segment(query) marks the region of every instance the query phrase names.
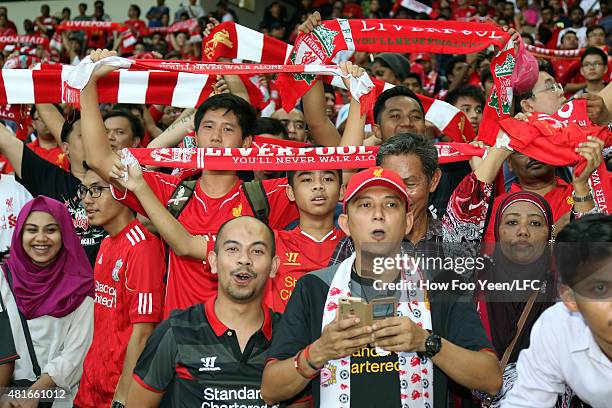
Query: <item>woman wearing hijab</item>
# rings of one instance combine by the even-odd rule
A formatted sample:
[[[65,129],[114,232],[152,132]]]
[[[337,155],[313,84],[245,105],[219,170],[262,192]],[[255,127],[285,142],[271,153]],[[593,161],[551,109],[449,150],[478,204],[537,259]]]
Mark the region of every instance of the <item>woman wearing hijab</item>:
[[[490,263],[480,276],[481,282],[485,280],[492,283],[510,284],[514,282],[526,282],[535,285],[515,290],[486,290],[480,294],[479,309],[483,322],[504,370],[504,383],[501,391],[494,400],[498,401],[512,386],[516,375],[515,365],[521,350],[529,346],[530,335],[533,325],[542,312],[554,304],[557,296],[556,280],[551,269],[551,257],[549,245],[553,230],[553,215],[549,204],[541,195],[526,191],[521,191],[512,194],[502,201],[494,217],[494,230],[496,243]],[[496,401],[490,406],[497,406]]]
[[[13,386],[28,387],[32,390],[57,390],[53,393],[43,393],[56,397],[53,404],[41,402],[36,398],[25,403],[23,399],[16,400],[26,407],[46,406],[59,407],[72,407],[72,399],[76,393],[84,358],[93,338],[93,299],[94,293],[93,270],[73,226],[71,218],[65,206],[57,201],[40,195],[26,204],[19,214],[10,249],[9,259],[3,266],[0,275],[0,292],[3,309],[7,310],[10,322],[12,335],[19,359],[14,361],[14,369],[10,381]],[[29,395],[44,395],[39,392],[33,392]],[[0,378],[0,383],[7,380]]]

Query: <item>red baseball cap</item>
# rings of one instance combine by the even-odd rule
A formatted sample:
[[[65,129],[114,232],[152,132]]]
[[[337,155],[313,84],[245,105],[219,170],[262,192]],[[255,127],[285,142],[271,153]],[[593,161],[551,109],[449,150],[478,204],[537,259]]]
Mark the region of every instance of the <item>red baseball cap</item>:
[[[410,60],[411,62],[415,62],[420,60],[424,60],[428,61],[431,60],[430,54],[428,53],[412,53],[411,56]]]
[[[405,200],[407,208],[409,208],[409,196],[402,178],[396,173],[391,170],[380,167],[373,167],[362,171],[352,176],[346,188],[343,206],[345,213],[347,203],[359,192],[369,187],[378,186],[388,187],[396,192]]]

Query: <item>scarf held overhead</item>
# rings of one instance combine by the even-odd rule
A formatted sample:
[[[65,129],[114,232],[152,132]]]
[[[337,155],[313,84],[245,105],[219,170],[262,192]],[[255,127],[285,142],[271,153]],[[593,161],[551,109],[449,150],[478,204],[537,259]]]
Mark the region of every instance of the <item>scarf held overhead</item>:
[[[426,52],[450,54],[466,54],[480,51],[492,45],[505,48],[510,40],[510,35],[492,24],[449,21],[354,19],[338,19],[323,22],[310,33],[299,35],[289,58],[292,64],[329,64],[339,51],[388,52],[406,53],[415,52]],[[282,74],[278,79],[282,95],[283,107],[287,112],[294,107],[298,99],[312,86],[316,76],[309,74]],[[506,88],[509,84],[497,84],[499,94],[508,95]],[[510,75],[514,66],[513,55],[509,63]],[[492,70],[495,63],[491,63]]]
[[[255,148],[135,148],[125,149],[142,165],[150,165],[173,168],[219,170],[277,170],[281,171],[296,170],[359,169],[374,166],[376,161],[378,146],[345,146],[323,147],[302,146],[300,147],[275,139],[255,137]],[[448,163],[467,160],[474,156],[480,156],[484,155],[484,149],[472,145],[461,143],[437,143],[437,147],[440,163]]]

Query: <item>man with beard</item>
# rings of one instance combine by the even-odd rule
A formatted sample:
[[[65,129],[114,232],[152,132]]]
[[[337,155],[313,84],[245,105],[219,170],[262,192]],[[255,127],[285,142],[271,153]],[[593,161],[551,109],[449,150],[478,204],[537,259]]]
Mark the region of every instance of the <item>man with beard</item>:
[[[135,382],[130,389],[127,406],[140,407],[153,407],[212,406],[220,404],[227,406],[264,406],[259,389],[267,350],[280,315],[262,307],[264,288],[269,276],[274,276],[279,266],[279,259],[275,256],[274,233],[269,227],[254,217],[244,216],[226,221],[219,229],[213,251],[207,256],[212,272],[218,275],[218,294],[207,301],[173,313],[152,334],[134,370]]]

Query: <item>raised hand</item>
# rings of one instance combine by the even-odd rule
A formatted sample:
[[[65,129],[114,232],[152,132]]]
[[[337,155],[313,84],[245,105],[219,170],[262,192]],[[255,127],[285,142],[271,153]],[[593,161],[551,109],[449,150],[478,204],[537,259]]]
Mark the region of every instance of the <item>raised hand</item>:
[[[364,69],[353,63],[349,61],[344,61],[339,63],[339,67],[341,68],[343,76],[342,77],[343,82],[346,88],[350,91],[350,78],[346,75],[351,75],[356,78],[361,77],[365,73],[365,69]]]
[[[305,22],[301,24],[298,28],[298,32],[306,34],[308,34],[314,30],[321,22],[321,17],[320,12],[316,11],[308,17]]]
[[[107,65],[103,65],[94,71],[91,77],[90,82],[97,82],[101,78],[118,69],[119,68]],[[105,49],[97,49],[92,51],[89,56],[94,63],[99,61],[105,58],[117,55],[117,52]]]

